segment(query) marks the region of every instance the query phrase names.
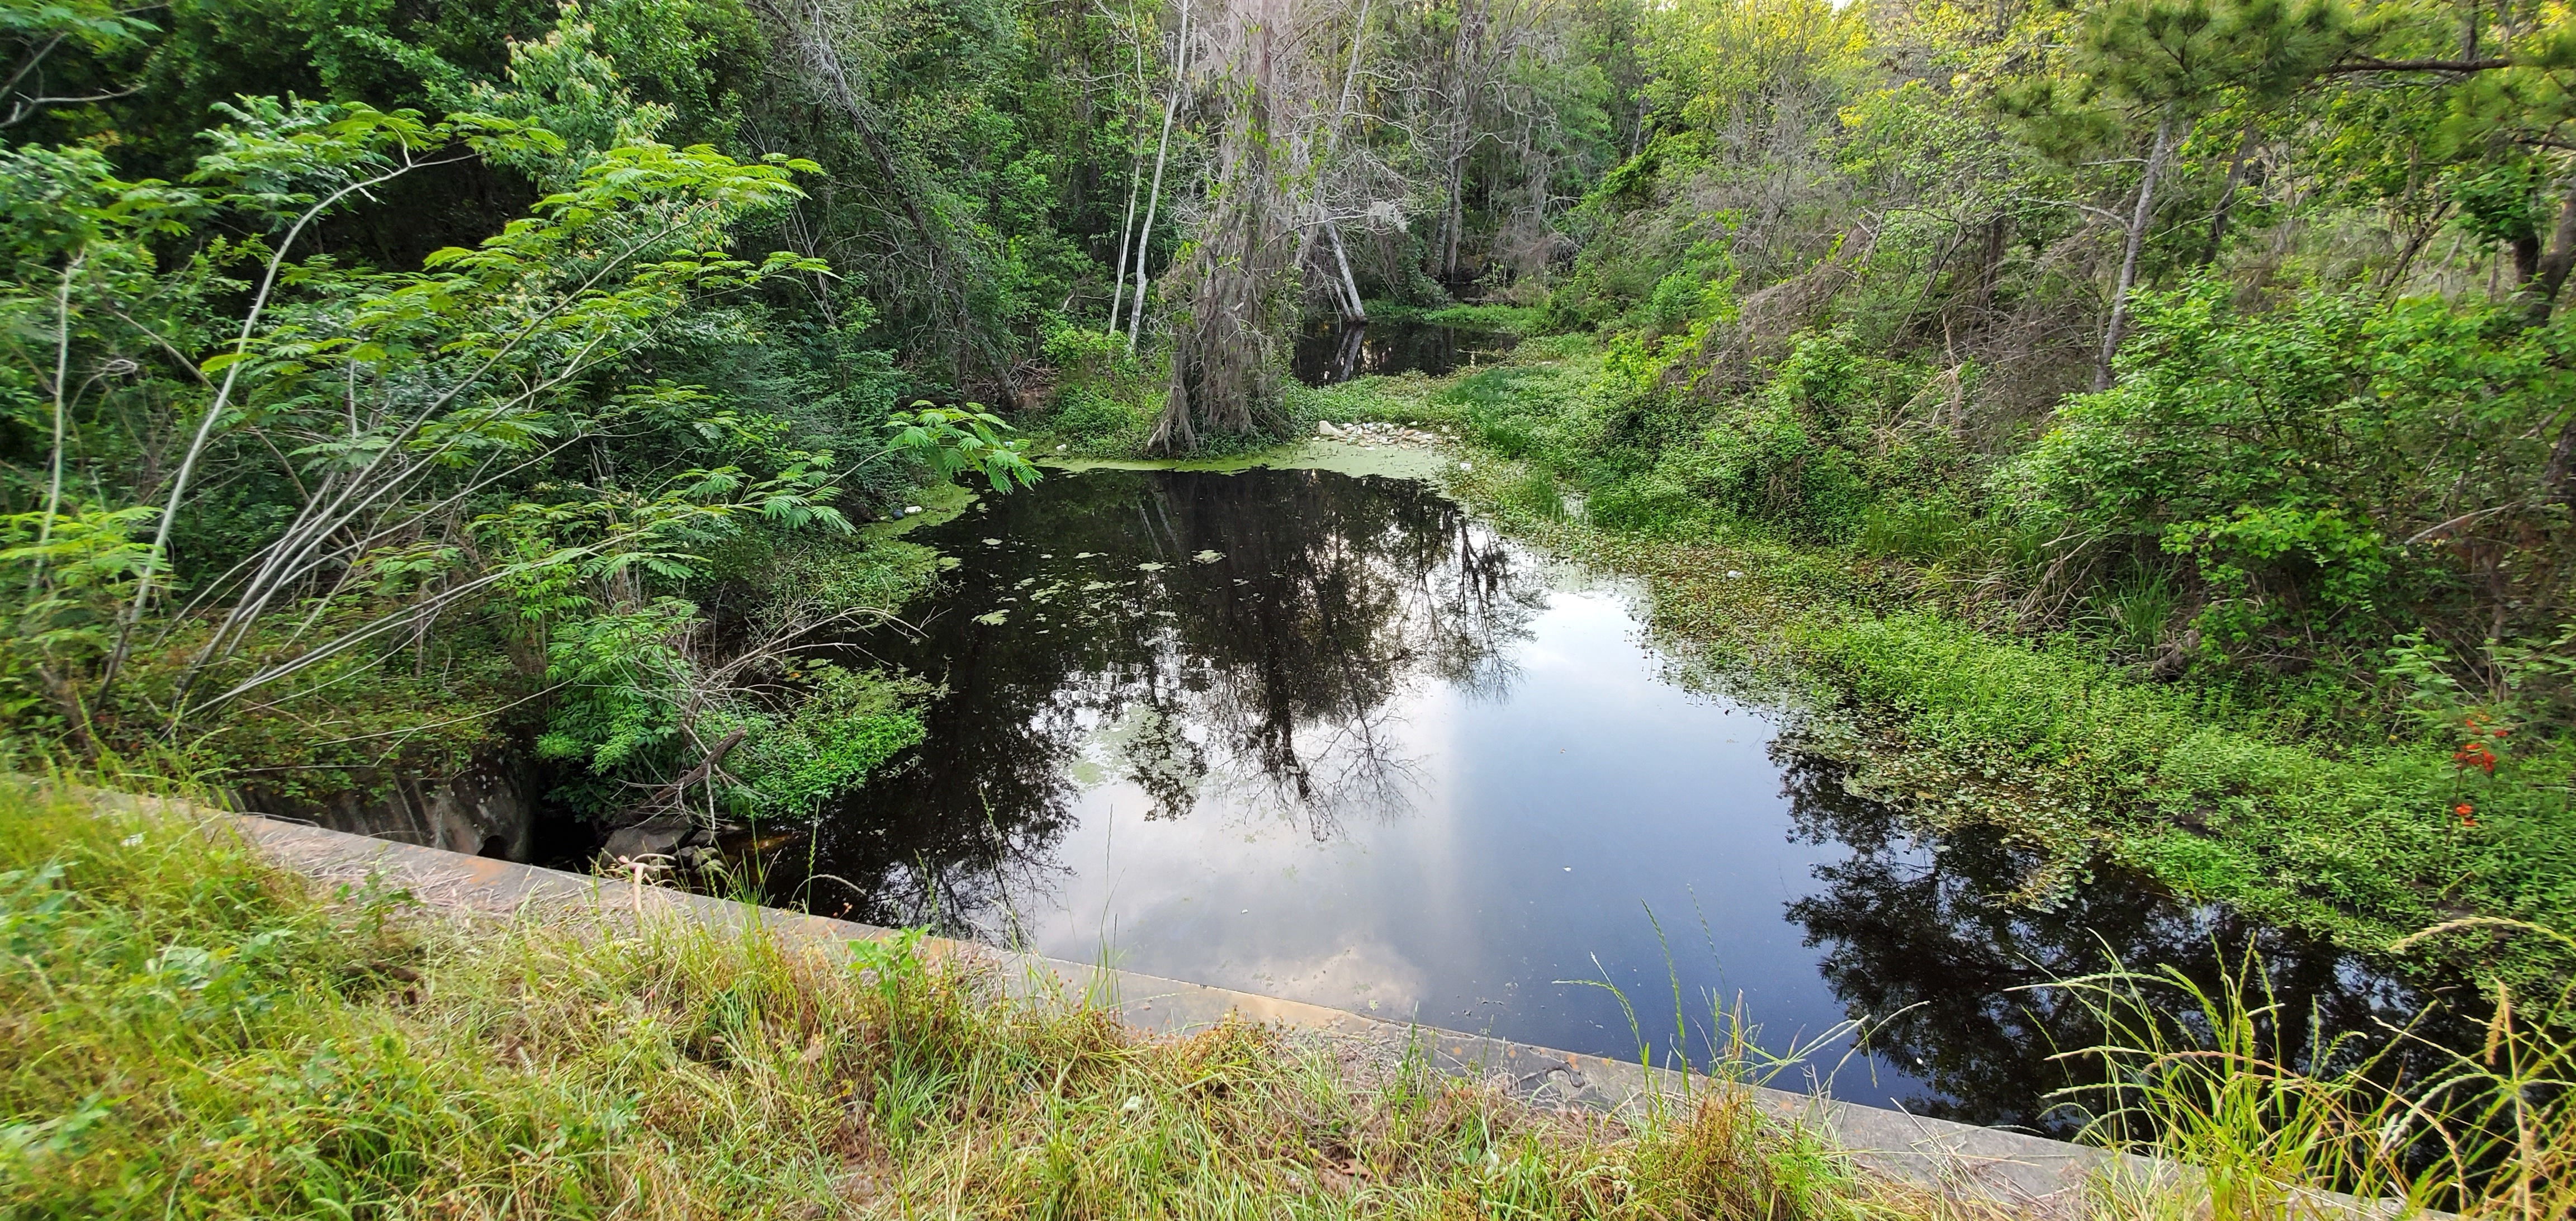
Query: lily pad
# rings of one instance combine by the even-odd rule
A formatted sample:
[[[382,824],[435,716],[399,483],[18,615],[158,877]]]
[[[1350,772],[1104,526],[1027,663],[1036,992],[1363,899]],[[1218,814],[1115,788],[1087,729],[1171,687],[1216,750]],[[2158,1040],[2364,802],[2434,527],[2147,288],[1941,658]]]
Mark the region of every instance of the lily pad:
[[[1007,622],[1010,611],[1006,608],[996,610],[974,618],[974,622],[985,625],[998,626]]]
[[[1196,563],[1207,564],[1216,562],[1224,558],[1222,553],[1212,549],[1207,549],[1195,554],[1192,558]]]
[[[1167,566],[1161,563],[1148,561],[1137,564],[1138,571],[1153,572],[1162,570]]]

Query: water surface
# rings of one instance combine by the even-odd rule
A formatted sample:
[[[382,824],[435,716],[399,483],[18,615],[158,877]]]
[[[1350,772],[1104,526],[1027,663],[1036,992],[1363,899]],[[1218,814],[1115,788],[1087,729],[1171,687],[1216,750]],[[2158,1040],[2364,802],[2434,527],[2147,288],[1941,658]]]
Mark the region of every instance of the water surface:
[[[1673,1044],[1677,994],[1692,1051],[1712,1036],[1712,1010],[1739,1005],[1774,1052],[1815,1044],[1817,1054],[1781,1084],[1827,1083],[1842,1098],[2064,1133],[2045,1096],[2068,1078],[2050,1054],[2091,1036],[2063,995],[2014,990],[2097,968],[2105,944],[2132,962],[2214,963],[2217,947],[2261,946],[2299,1007],[2314,1002],[2342,1029],[2422,999],[2323,946],[2186,905],[2113,872],[2050,913],[1997,904],[2030,863],[1991,835],[1917,844],[1888,810],[1848,794],[1836,769],[1787,748],[1780,715],[1692,687],[1639,632],[1634,592],[1519,549],[1420,482],[1259,468],[1234,474],[1102,470],[1060,474],[915,536],[962,560],[907,640],[880,633],[863,642],[868,655],[943,683],[923,747],[824,817],[813,843],[785,854],[777,885],[813,908],[881,924],[923,923],[1056,956],[1592,1053],[1628,1056]],[[1855,1053],[1846,1027],[1872,1022],[1870,1047]]]
[[[1350,327],[1330,320],[1308,324],[1299,334],[1293,356],[1293,373],[1308,385],[1327,385],[1373,375],[1397,375],[1413,371],[1436,377],[1474,363],[1489,363],[1512,346],[1511,335],[1412,321],[1378,321]]]

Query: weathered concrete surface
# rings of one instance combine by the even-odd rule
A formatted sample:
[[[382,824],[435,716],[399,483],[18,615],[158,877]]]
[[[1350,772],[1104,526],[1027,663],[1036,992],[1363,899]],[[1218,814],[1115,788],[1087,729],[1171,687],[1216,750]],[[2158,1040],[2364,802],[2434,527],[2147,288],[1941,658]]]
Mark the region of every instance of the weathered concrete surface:
[[[1368,1044],[1382,1054],[1423,1053],[1441,1070],[1490,1080],[1507,1076],[1518,1093],[1541,1105],[1574,1105],[1618,1114],[1695,1087],[1679,1073],[1487,1037],[1392,1023],[1325,1007],[962,943],[932,941],[931,953],[977,955],[997,960],[1015,993],[1091,1000],[1115,1008],[1130,1026],[1151,1032],[1182,1032],[1210,1025],[1229,1013]],[[235,816],[239,831],[283,866],[321,881],[398,885],[429,906],[495,914],[649,911],[677,914],[715,927],[765,930],[785,943],[835,949],[893,934],[875,927],[253,817]],[[2018,1134],[1774,1090],[1755,1090],[1759,1104],[1823,1132],[1865,1164],[1905,1178],[2023,1204],[2043,1213],[2080,1213],[2087,1189],[2106,1175],[2141,1181],[2156,1169],[2143,1159]]]
[[[385,795],[369,798],[365,787],[374,777],[360,776],[353,789],[324,800],[294,799],[248,787],[236,794],[241,807],[279,818],[343,832],[479,856],[525,861],[530,854],[535,808],[519,776],[500,766],[479,759],[449,777],[396,776],[384,783]]]

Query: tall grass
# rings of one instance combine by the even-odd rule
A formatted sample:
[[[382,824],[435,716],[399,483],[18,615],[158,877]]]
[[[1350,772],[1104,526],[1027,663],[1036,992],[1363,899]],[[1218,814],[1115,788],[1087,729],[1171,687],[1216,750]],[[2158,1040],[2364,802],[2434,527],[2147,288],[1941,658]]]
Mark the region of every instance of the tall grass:
[[[67,790],[0,782],[0,1214],[13,1217],[1155,1216],[1801,1218],[1946,1215],[1963,1207],[1863,1175],[1727,1088],[1625,1118],[1533,1109],[1502,1089],[1235,1021],[1180,1039],[1143,1038],[1092,1004],[1009,1004],[990,968],[927,957],[914,937],[828,954],[789,951],[763,935],[604,915],[459,924],[379,887],[320,893],[266,866],[224,828],[146,811],[95,808]]]
[[[2576,1115],[2569,1093],[2576,1066],[2569,992],[2563,988],[2538,1004],[2518,1003],[2499,984],[2484,1046],[2467,1052],[2432,1041],[2411,1027],[2329,1035],[2274,994],[2258,955],[2249,949],[2206,987],[2171,964],[2141,971],[2116,962],[2107,971],[2054,985],[2073,990],[2100,1024],[2102,1042],[2064,1055],[2097,1062],[2104,1085],[2061,1091],[2068,1103],[2091,1110],[2084,1136],[2097,1143],[2162,1156],[2179,1165],[2178,1184],[2199,1197],[2212,1221],[2328,1214],[2329,1190],[2394,1205],[2405,1214],[2438,1208],[2492,1221],[2540,1221],[2576,1215]]]

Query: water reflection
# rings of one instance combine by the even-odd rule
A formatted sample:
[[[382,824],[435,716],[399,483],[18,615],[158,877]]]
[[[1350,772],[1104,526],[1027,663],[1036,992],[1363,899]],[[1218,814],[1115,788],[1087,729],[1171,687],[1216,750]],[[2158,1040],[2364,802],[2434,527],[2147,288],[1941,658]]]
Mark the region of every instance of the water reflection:
[[[1478,360],[1489,360],[1511,348],[1510,335],[1408,321],[1379,321],[1351,327],[1328,321],[1310,325],[1299,334],[1293,356],[1293,372],[1298,379],[1310,385],[1330,385],[1363,376],[1419,372],[1436,377]]]
[[[1143,793],[1149,819],[1179,820],[1203,803],[1292,819],[1314,840],[1331,840],[1351,819],[1397,816],[1421,789],[1420,765],[1393,727],[1396,697],[1427,682],[1498,698],[1512,683],[1509,645],[1544,601],[1546,587],[1452,502],[1411,483],[1308,472],[1103,473],[1052,479],[1039,492],[998,499],[937,533],[935,544],[966,559],[916,639],[868,641],[869,656],[943,682],[951,692],[928,711],[929,747],[822,822],[811,863],[827,879],[799,892],[814,906],[877,922],[930,920],[956,932],[992,931],[982,916],[1043,903],[1048,851],[1066,829],[1070,801],[1083,787],[1115,779]],[[981,818],[958,818],[962,797]]]
[[[1778,713],[1673,684],[1669,661],[1640,638],[1630,594],[1547,568],[1420,483],[1296,471],[1058,475],[922,535],[961,561],[909,639],[878,632],[855,647],[946,685],[927,711],[927,745],[828,815],[772,865],[782,896],[875,924],[920,924],[1165,975],[1598,1054],[1632,1056],[1685,1023],[1701,1052],[1713,1009],[1740,1001],[1776,1051],[1863,1019],[1876,1028],[1863,1054],[1829,1036],[1812,1068],[1843,1096],[1974,1122],[2068,1131],[2046,1100],[2071,1071],[2051,1054],[2093,1041],[2085,1013],[2061,992],[2014,990],[2097,969],[2106,947],[2131,962],[2214,965],[2250,938],[2277,969],[2287,1010],[2346,1030],[2410,1012],[2423,998],[2314,943],[2183,904],[2108,870],[2056,911],[1998,905],[2030,864],[1999,838],[1967,833],[1928,847],[1781,736]]]
[[[2221,909],[2183,904],[2146,880],[2104,865],[2060,906],[2044,911],[1997,902],[2039,862],[1992,830],[1974,828],[1946,837],[1928,853],[1914,842],[1890,808],[1847,792],[1839,767],[1788,749],[1781,751],[1798,834],[1814,842],[1846,845],[1849,858],[1817,868],[1818,891],[1787,906],[1811,943],[1826,950],[1819,969],[1836,997],[1852,1012],[1889,1015],[1871,1038],[1879,1053],[1919,1077],[1926,1088],[1899,1100],[1918,1114],[2070,1137],[2081,1124],[2081,1105],[2100,1101],[2080,1094],[2061,1107],[2048,1101],[2053,1091],[2098,1078],[2090,1058],[2058,1056],[2098,1045],[2102,1030],[2073,992],[2047,985],[2100,970],[2113,959],[2143,969],[2174,963],[2206,989],[2219,986],[2221,966],[2255,952],[2270,975],[2289,1061],[2304,1062],[2318,1030],[2365,1034],[2345,1050],[2353,1056],[2419,1015],[2436,997],[2475,1005],[2472,989],[2422,989],[2377,971],[2357,956],[2310,937],[2264,926]],[[2424,1031],[2461,1047],[2475,1043],[2475,1024],[2449,1011]]]

